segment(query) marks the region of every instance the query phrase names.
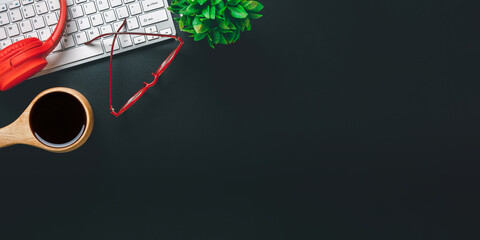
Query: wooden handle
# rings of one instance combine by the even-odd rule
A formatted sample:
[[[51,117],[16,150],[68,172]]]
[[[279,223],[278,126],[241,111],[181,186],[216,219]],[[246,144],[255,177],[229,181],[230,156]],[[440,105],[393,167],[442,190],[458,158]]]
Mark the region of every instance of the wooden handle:
[[[16,137],[12,130],[14,129],[10,126],[13,124],[10,124],[10,125],[1,129],[0,130],[0,148],[6,147],[12,145],[17,144]]]
[[[32,138],[33,136],[30,129],[29,130],[28,120],[25,119],[26,115],[24,112],[16,121],[5,127],[0,129],[0,148],[5,147],[16,144],[28,144],[32,143]]]

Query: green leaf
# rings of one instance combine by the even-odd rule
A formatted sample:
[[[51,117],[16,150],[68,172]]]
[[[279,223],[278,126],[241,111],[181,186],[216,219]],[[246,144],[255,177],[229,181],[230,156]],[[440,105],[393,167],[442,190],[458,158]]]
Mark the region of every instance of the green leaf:
[[[207,6],[203,9],[202,14],[203,16],[208,19],[209,17],[210,19],[210,6]]]
[[[217,23],[220,28],[228,30],[229,28],[229,27],[225,20],[217,19]]]
[[[203,25],[201,20],[197,15],[193,21],[193,26],[196,32],[199,33],[201,32],[202,26]]]
[[[247,31],[251,31],[251,23],[249,19],[250,18],[245,18],[245,22],[244,20],[245,24],[245,26]]]
[[[225,33],[224,35],[228,44],[233,43],[233,40],[235,36],[235,33]]]
[[[227,6],[224,6],[223,8],[219,10],[218,15],[220,16],[224,16],[225,13],[224,13],[227,8]]]
[[[210,19],[215,19],[215,7],[212,6],[210,9]]]
[[[214,32],[213,38],[213,42],[216,44],[218,44],[220,42],[221,34],[220,32]]]
[[[223,34],[220,34],[220,39],[219,43],[226,45],[229,43],[227,41]]]
[[[242,6],[238,5],[239,6],[229,7],[228,6],[228,10],[229,10],[232,17],[242,19],[247,17],[248,15],[248,14],[244,9]]]
[[[208,0],[197,0],[197,2],[201,5],[202,5]]]
[[[255,13],[249,13],[248,16],[250,19],[257,19],[262,17],[263,15]]]
[[[199,33],[194,35],[194,39],[195,41],[199,41],[206,37],[206,33]]]
[[[211,0],[211,5],[216,5],[223,1],[224,0]]]
[[[186,6],[182,8],[179,12],[179,14],[186,14],[187,12],[188,6]]]
[[[233,6],[234,6],[240,3],[241,0],[228,0],[227,3],[228,5]]]
[[[200,5],[199,5],[195,3],[196,4],[192,4],[187,7],[185,14],[188,15],[192,15],[190,16],[196,15],[201,12],[201,10]]]
[[[243,6],[245,10],[254,12],[258,12],[263,9],[264,6],[260,3],[256,1],[247,1],[241,6]]]

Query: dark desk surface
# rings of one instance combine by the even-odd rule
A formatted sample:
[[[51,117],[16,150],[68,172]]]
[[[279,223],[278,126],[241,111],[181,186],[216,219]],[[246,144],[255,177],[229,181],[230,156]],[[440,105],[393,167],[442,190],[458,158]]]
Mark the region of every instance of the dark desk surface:
[[[480,164],[480,5],[458,1],[315,1],[310,4],[299,1],[264,0],[264,18],[253,22],[253,31],[243,34],[238,44],[213,50],[204,42],[196,42],[181,33],[187,43],[157,85],[149,90],[140,101],[118,119],[108,113],[108,58],[29,81],[9,91],[0,93],[0,126],[4,126],[16,119],[36,94],[50,87],[65,86],[80,90],[89,100],[95,112],[95,126],[91,137],[83,147],[69,154],[53,154],[25,146],[13,146],[0,151],[0,239],[471,239],[478,231]],[[114,101],[117,108],[138,89],[177,43],[169,42],[117,56],[114,63]]]

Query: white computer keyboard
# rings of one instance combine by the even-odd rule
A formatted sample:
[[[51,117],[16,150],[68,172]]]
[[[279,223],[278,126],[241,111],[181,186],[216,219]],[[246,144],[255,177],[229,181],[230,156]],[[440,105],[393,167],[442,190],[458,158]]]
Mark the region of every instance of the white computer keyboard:
[[[47,58],[48,64],[45,69],[34,76],[35,77],[109,56],[113,37],[106,37],[96,41],[91,45],[83,45],[89,40],[101,34],[115,32],[126,18],[127,20],[126,27],[128,31],[166,34],[175,35],[176,33],[171,14],[167,9],[169,3],[165,0],[67,0],[68,11],[66,30],[61,42]],[[51,35],[57,23],[60,5],[58,0],[0,0],[0,48],[2,49],[15,42],[28,37],[36,37],[44,41]],[[148,36],[120,35],[115,44],[115,54],[127,51],[169,39],[165,38]]]

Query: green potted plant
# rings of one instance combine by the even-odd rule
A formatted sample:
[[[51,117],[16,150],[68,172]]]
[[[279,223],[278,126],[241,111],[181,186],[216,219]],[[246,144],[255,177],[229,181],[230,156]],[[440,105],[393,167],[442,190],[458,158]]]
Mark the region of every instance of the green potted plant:
[[[172,12],[182,16],[174,19],[178,22],[181,31],[191,33],[195,41],[199,41],[206,38],[213,49],[215,44],[222,44],[226,45],[234,43],[239,39],[242,32],[251,30],[251,20],[263,17],[258,12],[263,9],[263,5],[257,1],[241,0],[173,0],[169,9]]]

